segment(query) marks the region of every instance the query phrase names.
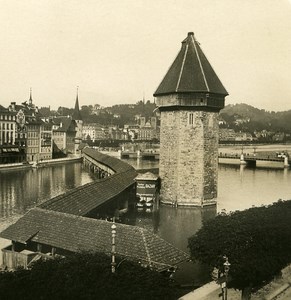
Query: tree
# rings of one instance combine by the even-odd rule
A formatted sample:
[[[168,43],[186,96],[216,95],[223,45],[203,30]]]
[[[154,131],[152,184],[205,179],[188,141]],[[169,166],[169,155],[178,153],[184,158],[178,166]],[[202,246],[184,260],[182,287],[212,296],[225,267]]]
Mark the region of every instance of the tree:
[[[68,108],[60,106],[57,111],[57,113],[61,116],[71,116],[73,114],[74,110],[73,108],[71,109],[72,108]]]
[[[92,105],[86,106],[88,105],[85,105],[81,106],[81,112],[80,110],[82,117],[86,119],[87,118],[91,115],[92,115],[92,111],[93,109]]]
[[[168,278],[155,271],[144,268],[135,263],[124,260],[118,265],[115,274],[111,272],[110,258],[104,254],[96,253],[81,253],[64,258],[50,259],[46,261],[41,261],[34,264],[31,270],[25,270],[21,269],[14,272],[10,272],[0,273],[0,299],[51,299],[89,299],[148,299],[177,299],[180,295],[177,294],[178,289],[171,285]]]
[[[199,231],[194,236],[190,237],[188,246],[192,257],[209,265],[212,270],[215,267],[223,271],[224,256],[227,256],[231,265],[229,273],[230,279],[228,286],[242,291],[242,299],[250,299],[251,292],[268,283],[285,267],[291,263],[291,242],[290,238],[291,234],[291,200],[289,201],[280,201],[269,206],[249,209],[244,211],[238,211],[227,214],[221,214],[212,219],[207,221]]]

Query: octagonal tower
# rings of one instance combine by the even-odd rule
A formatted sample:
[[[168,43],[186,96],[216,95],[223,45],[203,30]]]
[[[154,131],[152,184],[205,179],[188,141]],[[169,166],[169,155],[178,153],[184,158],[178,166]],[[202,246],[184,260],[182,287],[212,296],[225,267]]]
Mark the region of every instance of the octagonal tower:
[[[185,40],[183,40],[181,49],[159,86],[154,94],[156,102],[161,114],[160,143],[160,159],[159,174],[161,178],[161,202],[176,205],[199,206],[216,204],[217,192],[218,162],[218,113],[224,106],[225,98],[228,94],[201,49],[199,44],[195,38],[193,32],[190,32]]]

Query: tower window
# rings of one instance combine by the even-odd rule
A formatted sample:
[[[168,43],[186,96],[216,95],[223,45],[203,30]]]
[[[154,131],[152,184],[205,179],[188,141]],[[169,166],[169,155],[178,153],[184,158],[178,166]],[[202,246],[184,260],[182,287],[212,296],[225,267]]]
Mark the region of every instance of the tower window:
[[[188,125],[193,125],[194,123],[194,113],[188,113]]]

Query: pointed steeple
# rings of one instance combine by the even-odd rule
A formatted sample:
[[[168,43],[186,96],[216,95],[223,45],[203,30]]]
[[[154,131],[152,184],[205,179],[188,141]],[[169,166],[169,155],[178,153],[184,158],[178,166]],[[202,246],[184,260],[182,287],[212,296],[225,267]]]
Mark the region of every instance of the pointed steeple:
[[[199,43],[195,38],[193,32],[189,32],[187,37],[182,42],[182,46],[180,51],[154,94],[154,96],[176,93],[190,93],[201,92],[219,94],[224,96],[228,95],[228,93],[219,79],[203,52],[200,47]]]
[[[30,92],[29,105],[32,106],[32,88],[30,88]]]
[[[79,87],[77,85],[77,92],[76,96],[75,107],[72,117],[73,120],[82,120],[82,118],[79,108],[78,92]]]

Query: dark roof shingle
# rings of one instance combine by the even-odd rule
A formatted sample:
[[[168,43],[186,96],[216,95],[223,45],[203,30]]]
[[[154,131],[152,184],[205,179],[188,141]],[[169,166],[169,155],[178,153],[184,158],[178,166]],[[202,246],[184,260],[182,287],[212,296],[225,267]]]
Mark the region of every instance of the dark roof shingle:
[[[119,194],[132,185],[137,174],[136,170],[128,164],[118,159],[101,153],[93,149],[85,148],[82,152],[90,156],[95,160],[105,165],[117,173],[110,176],[73,189],[66,193],[57,196],[39,205],[42,208],[81,216],[85,216],[91,211]]]
[[[112,222],[87,218],[38,208],[34,208],[12,225],[0,233],[1,237],[7,239],[16,241],[22,243],[29,241],[33,241],[59,248],[74,252],[83,251],[92,251],[103,252],[109,254],[112,248],[111,231]],[[188,259],[188,254],[176,248],[159,237],[140,227],[116,223],[116,237],[115,242],[117,255],[128,257],[131,260],[141,260],[148,265],[153,265],[157,270],[161,271]]]
[[[221,94],[226,96],[228,93],[219,79],[203,52],[200,47],[192,32],[190,32],[185,40],[183,40],[181,49],[153,96],[175,93],[184,93],[201,92]]]

